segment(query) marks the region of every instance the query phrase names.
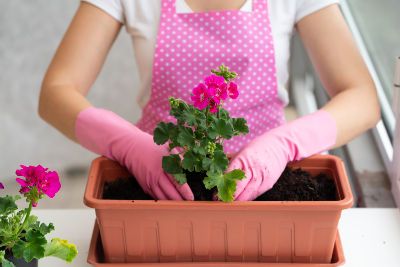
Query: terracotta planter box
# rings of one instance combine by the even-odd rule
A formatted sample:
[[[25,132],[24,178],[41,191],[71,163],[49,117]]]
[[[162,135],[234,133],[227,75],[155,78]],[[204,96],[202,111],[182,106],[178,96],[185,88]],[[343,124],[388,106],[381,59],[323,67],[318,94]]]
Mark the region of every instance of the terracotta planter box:
[[[96,223],[93,231],[87,262],[97,267],[140,267],[174,267],[178,266],[185,267],[191,266],[200,267],[240,267],[334,267],[343,265],[345,261],[341,241],[338,233],[337,234],[334,246],[331,262],[326,264],[314,263],[272,263],[250,262],[239,262],[235,263],[229,262],[184,262],[146,263],[109,263],[105,262],[103,249],[98,225]]]
[[[296,201],[234,202],[230,203],[198,201],[102,200],[104,183],[123,177],[130,177],[129,173],[116,163],[103,157],[93,160],[85,192],[84,202],[87,206],[95,208],[106,263],[175,262],[266,262],[331,263],[337,231],[337,226],[342,210],[351,207],[353,199],[343,162],[336,156],[314,156],[307,159],[291,164],[292,169],[300,167],[316,175],[322,172],[335,180],[338,201]]]

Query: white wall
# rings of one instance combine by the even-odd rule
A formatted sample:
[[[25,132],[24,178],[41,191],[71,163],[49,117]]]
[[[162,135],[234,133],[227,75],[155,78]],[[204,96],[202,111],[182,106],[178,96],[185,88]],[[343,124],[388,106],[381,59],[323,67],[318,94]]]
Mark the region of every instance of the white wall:
[[[15,169],[21,164],[30,165],[40,164],[51,169],[60,171],[67,167],[78,165],[88,166],[95,155],[68,140],[62,135],[39,118],[37,113],[38,99],[41,82],[51,59],[79,3],[79,0],[1,0],[0,5],[0,152],[0,181],[13,178]],[[138,76],[133,57],[133,51],[131,42],[123,27],[99,77],[88,96],[89,100],[97,106],[112,110],[130,121],[135,122],[140,115],[140,111],[136,104],[135,99],[138,83]]]

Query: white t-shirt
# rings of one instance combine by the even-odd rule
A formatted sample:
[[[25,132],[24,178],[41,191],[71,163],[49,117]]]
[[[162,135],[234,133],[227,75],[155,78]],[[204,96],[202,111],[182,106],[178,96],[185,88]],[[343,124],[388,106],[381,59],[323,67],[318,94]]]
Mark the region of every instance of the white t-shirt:
[[[135,57],[139,72],[140,82],[140,89],[136,99],[138,104],[142,109],[150,99],[153,64],[156,43],[161,13],[161,4],[162,0],[81,0],[88,2],[101,9],[125,25],[128,33],[132,37]],[[332,4],[338,3],[340,0],[268,0],[268,6],[275,51],[275,58],[278,92],[278,98],[285,104],[289,103],[288,95],[285,85],[288,79],[288,63],[290,55],[290,40],[295,24],[304,17],[320,9]],[[184,0],[176,0],[176,13],[189,13],[193,12]],[[252,7],[252,0],[247,0],[240,10],[251,13]]]

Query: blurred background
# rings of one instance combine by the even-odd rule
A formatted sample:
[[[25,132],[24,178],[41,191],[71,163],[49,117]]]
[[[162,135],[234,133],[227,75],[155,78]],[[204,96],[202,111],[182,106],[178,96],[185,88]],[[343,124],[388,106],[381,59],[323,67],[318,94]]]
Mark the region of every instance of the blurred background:
[[[54,53],[79,4],[79,0],[12,0],[0,0],[0,148],[1,152],[0,169],[0,180],[6,185],[6,193],[14,194],[17,187],[14,172],[21,165],[41,165],[59,172],[61,177],[62,189],[54,201],[43,201],[40,208],[69,208],[84,207],[82,201],[88,168],[92,159],[96,156],[66,138],[39,118],[37,111],[41,82]],[[383,120],[376,128],[350,143],[348,146],[329,152],[339,155],[346,160],[348,171],[351,176],[354,193],[357,199],[356,205],[362,207],[394,207],[396,194],[393,188],[398,178],[389,176],[393,151],[394,115],[390,105],[393,95],[393,78],[395,58],[400,55],[400,17],[397,12],[400,8],[400,0],[348,0],[341,3],[342,10],[379,89],[382,108]],[[135,101],[139,80],[130,38],[123,28],[108,57],[101,73],[88,96],[89,100],[96,106],[111,110],[133,123],[140,117],[140,112]],[[287,108],[288,119],[311,112],[326,102],[327,98],[319,81],[298,38],[293,37],[293,54],[290,66],[292,75],[288,88],[291,93],[291,106]]]
[[[50,1],[42,0],[19,0],[15,1],[1,0],[0,5],[0,115],[0,146],[1,150],[0,171],[0,181],[5,181],[7,191],[11,191],[15,182],[15,170],[21,165],[35,165],[39,164],[52,170],[57,170],[61,175],[61,182],[63,186],[60,195],[67,191],[70,198],[82,200],[87,173],[91,160],[97,156],[69,140],[41,119],[37,113],[39,96],[42,80],[49,64],[80,2],[76,0],[54,0]],[[88,98],[94,105],[112,110],[129,121],[134,122],[140,117],[140,111],[135,102],[136,91],[139,80],[133,56],[133,51],[130,39],[123,28],[111,51],[100,75],[89,94]],[[58,203],[54,201],[54,206],[57,207]]]

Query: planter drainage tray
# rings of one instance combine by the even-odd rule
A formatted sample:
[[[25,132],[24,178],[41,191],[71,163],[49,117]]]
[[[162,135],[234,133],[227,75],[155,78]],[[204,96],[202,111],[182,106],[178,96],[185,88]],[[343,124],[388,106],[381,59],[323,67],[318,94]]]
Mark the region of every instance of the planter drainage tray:
[[[104,262],[104,254],[98,225],[95,223],[93,232],[87,262],[95,266],[106,267],[136,267],[140,266],[147,267],[162,267],[185,266],[208,267],[214,266],[245,267],[318,267],[331,267],[344,265],[345,260],[339,233],[337,233],[331,263],[278,263],[256,262],[165,262],[161,263],[157,262],[151,263],[110,263]]]

